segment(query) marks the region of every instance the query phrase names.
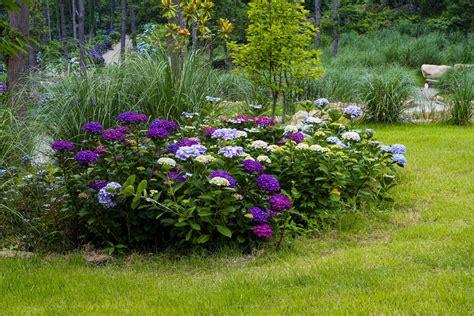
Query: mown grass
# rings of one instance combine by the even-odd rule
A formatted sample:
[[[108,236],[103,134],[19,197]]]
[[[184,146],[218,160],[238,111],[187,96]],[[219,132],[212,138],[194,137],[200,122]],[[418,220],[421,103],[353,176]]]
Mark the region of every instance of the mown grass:
[[[279,252],[267,249],[252,255],[242,255],[230,252],[214,256],[192,256],[184,258],[157,257],[147,258],[136,256],[101,267],[89,267],[80,256],[38,257],[30,259],[0,259],[0,310],[2,315],[151,314],[300,314],[447,314],[468,315],[474,310],[474,189],[472,161],[474,161],[474,128],[464,128],[439,125],[376,126],[377,138],[387,143],[403,143],[407,145],[409,164],[400,174],[400,185],[392,192],[396,201],[393,210],[380,210],[367,214],[355,214],[341,221],[340,229],[327,234],[320,239],[306,239],[295,241],[293,245]]]

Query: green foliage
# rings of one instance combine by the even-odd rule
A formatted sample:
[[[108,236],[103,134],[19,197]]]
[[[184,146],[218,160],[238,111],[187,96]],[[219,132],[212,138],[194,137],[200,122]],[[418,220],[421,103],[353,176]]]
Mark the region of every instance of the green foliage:
[[[386,69],[381,73],[377,74],[373,74],[366,77],[361,84],[361,98],[365,104],[365,118],[368,122],[391,123],[399,122],[402,114],[406,107],[406,103],[408,99],[412,94],[416,81],[412,74],[398,67],[394,67]]]
[[[451,118],[452,123],[456,125],[466,125],[470,124],[474,107],[473,103],[474,101],[474,70],[471,68],[459,68],[449,72],[441,81],[439,85],[443,92],[447,94],[450,106]]]
[[[299,4],[285,0],[256,0],[249,3],[250,8],[248,12],[250,24],[246,32],[247,36],[247,44],[240,45],[233,43],[229,46],[233,52],[232,57],[234,62],[240,70],[258,86],[270,91],[273,101],[272,113],[275,114],[277,100],[280,94],[284,96],[285,106],[292,96],[292,92],[298,92],[302,89],[297,83],[304,78],[317,79],[322,75],[319,58],[319,51],[309,50],[314,35],[315,29],[311,23],[307,21],[307,11]],[[288,114],[286,105],[284,114]]]
[[[110,66],[90,72],[87,81],[79,75],[71,74],[53,82],[36,78],[31,83],[38,94],[51,96],[41,102],[40,106],[32,110],[32,116],[40,119],[49,134],[56,138],[68,138],[72,139],[77,136],[81,126],[85,122],[94,120],[100,121],[107,127],[115,125],[114,117],[127,110],[135,109],[157,117],[168,118],[178,118],[183,111],[198,111],[204,103],[205,96],[212,95],[234,99],[248,99],[251,95],[251,85],[245,80],[237,76],[213,69],[204,63],[198,55],[189,55],[184,61],[179,79],[175,80],[172,76],[171,62],[165,52],[160,51],[152,56],[131,56],[119,66]],[[24,90],[17,102],[24,102],[28,104],[32,101],[30,91]]]

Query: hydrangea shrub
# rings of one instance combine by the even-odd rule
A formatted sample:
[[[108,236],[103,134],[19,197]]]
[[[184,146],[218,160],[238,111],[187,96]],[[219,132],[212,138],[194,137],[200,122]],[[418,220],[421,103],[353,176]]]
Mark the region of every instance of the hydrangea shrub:
[[[99,122],[85,122],[81,132],[86,134],[86,140],[77,145],[64,139],[52,143],[56,163],[69,193],[70,209],[86,228],[88,241],[107,242],[136,248],[177,245],[222,244],[230,241],[247,244],[283,236],[283,232],[309,229],[314,224],[325,220],[323,214],[343,208],[353,208],[365,203],[375,203],[386,196],[387,190],[394,185],[395,168],[406,164],[404,145],[385,146],[373,139],[374,130],[358,130],[351,128],[351,120],[362,115],[361,109],[352,106],[340,114],[328,109],[326,100],[318,101],[316,116],[310,116],[297,125],[285,125],[266,117],[255,117],[243,115],[214,119],[183,113],[184,124],[159,119],[152,121],[145,115],[133,112],[125,112],[118,117],[116,128],[104,130]]]

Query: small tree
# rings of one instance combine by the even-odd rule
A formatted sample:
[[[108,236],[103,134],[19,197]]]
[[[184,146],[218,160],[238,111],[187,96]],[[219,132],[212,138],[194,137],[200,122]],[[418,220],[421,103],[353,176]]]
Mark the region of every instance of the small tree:
[[[272,116],[275,115],[277,103],[280,96],[283,97],[284,115],[288,114],[289,104],[295,94],[301,91],[300,81],[305,78],[318,79],[323,73],[319,57],[321,51],[309,49],[314,37],[316,29],[307,19],[308,12],[301,4],[294,1],[282,0],[254,0],[249,3],[250,8],[248,14],[250,23],[247,29],[247,44],[241,45],[230,43],[233,60],[240,70],[257,85],[264,88],[271,93],[272,101]]]

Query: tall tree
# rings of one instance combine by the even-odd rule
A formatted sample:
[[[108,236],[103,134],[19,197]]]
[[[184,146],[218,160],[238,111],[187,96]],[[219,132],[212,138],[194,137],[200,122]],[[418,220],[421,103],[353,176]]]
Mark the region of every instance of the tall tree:
[[[67,44],[66,23],[65,16],[65,5],[64,0],[59,0],[60,21],[60,37],[63,44],[63,48],[64,52],[66,65],[67,65],[67,57],[68,53]]]
[[[79,25],[78,23],[79,29],[79,38],[80,60],[80,68],[84,78],[87,78],[86,60],[85,51],[84,44],[85,46],[85,36],[84,21],[85,9],[84,0],[79,0]]]
[[[113,29],[114,22],[115,16],[115,0],[110,0],[110,24],[109,28],[112,29]]]
[[[48,38],[50,42],[52,39],[51,19],[50,6],[49,0],[46,0],[46,19],[48,30]]]
[[[10,93],[10,106],[13,102],[19,81],[27,74],[29,61],[27,52],[23,51],[17,51],[16,54],[11,54],[8,56],[7,77],[7,88]],[[20,0],[15,0],[18,7],[16,10],[8,12],[9,22],[10,27],[19,33],[26,40],[29,36],[29,7],[27,3]],[[25,112],[27,109],[17,109],[21,112]]]
[[[315,41],[316,45],[316,48],[319,49],[321,48],[321,33],[320,29],[321,23],[321,13],[320,0],[316,0],[314,1],[315,17],[315,24],[317,29],[316,32],[316,37]]]
[[[121,0],[121,38],[120,53],[122,58],[125,52],[126,34],[126,20],[127,16],[126,9],[126,0]]]
[[[333,39],[332,56],[336,58],[338,46],[338,35],[339,17],[338,11],[339,7],[339,1],[337,0],[333,0]]]
[[[130,32],[135,35],[136,35],[136,23],[135,6],[135,2],[134,0],[130,0],[129,6],[130,20]]]
[[[71,0],[71,15],[72,21],[73,37],[76,42],[77,38],[77,22],[76,18],[77,14],[76,10],[77,10],[76,6],[76,2],[75,0]]]

